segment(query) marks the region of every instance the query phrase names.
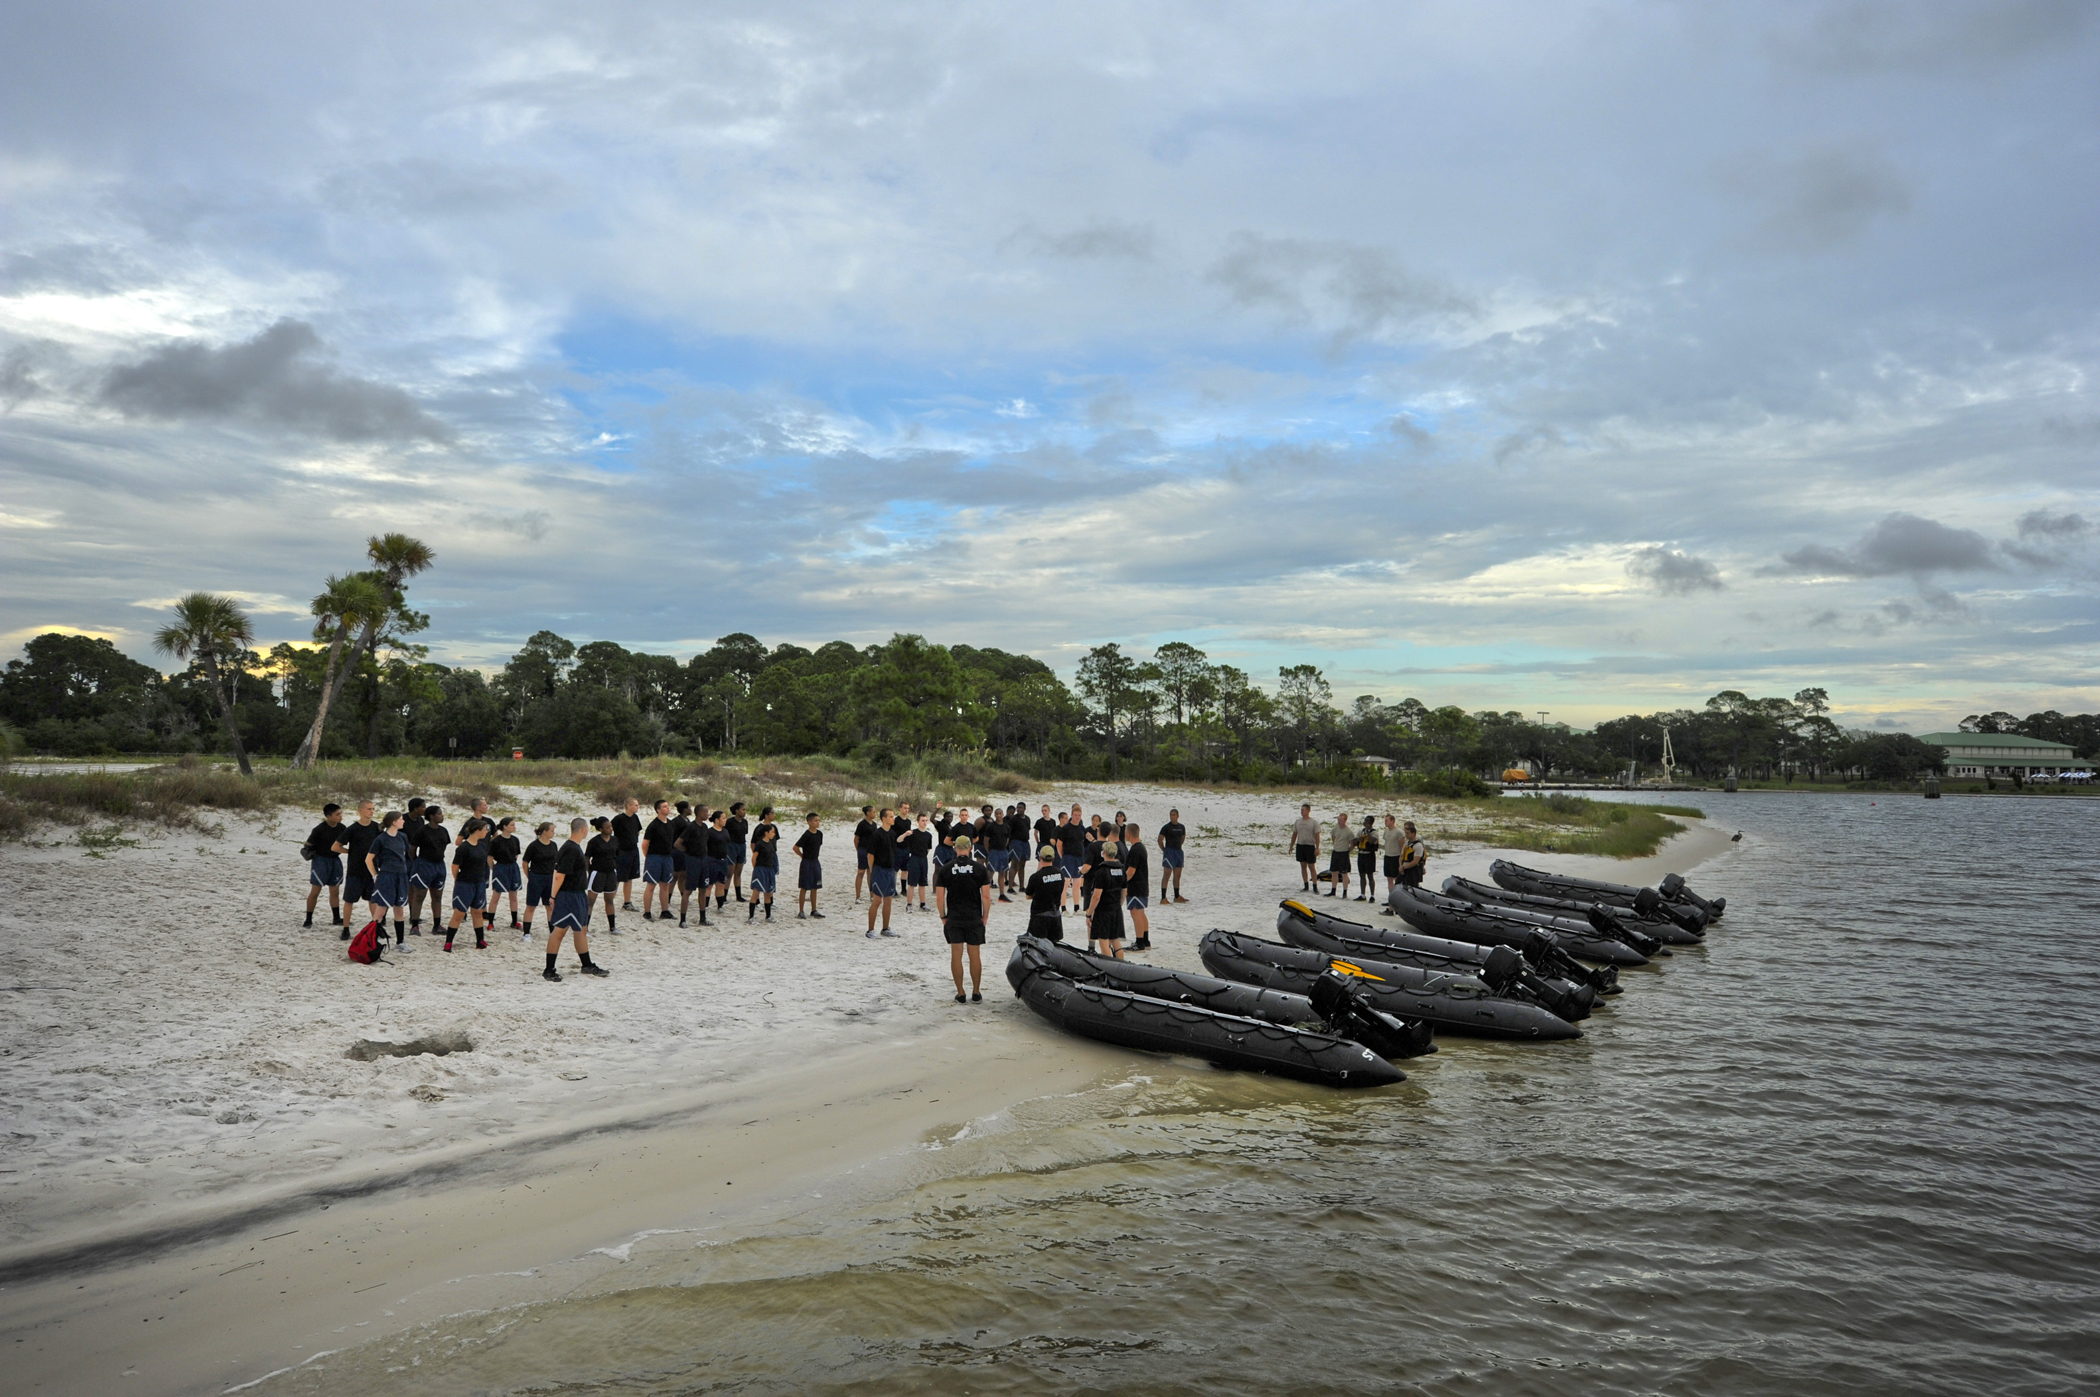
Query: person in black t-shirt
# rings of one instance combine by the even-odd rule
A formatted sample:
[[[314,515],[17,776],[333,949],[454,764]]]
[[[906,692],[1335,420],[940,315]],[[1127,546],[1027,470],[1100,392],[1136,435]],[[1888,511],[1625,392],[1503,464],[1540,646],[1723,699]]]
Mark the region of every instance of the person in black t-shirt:
[[[1074,911],[1083,907],[1083,864],[1088,842],[1086,829],[1076,809],[1056,830],[1056,839],[1060,857],[1060,865],[1066,877]]]
[[[1120,859],[1120,848],[1115,842],[1104,840],[1099,846],[1098,858],[1086,875],[1088,934],[1094,949],[1100,954],[1119,959],[1123,958],[1124,923],[1123,903],[1127,888],[1127,873]]]
[[[371,903],[373,883],[367,859],[382,828],[374,818],[375,806],[371,800],[359,802],[357,820],[344,826],[345,862],[346,869],[343,892],[344,920],[341,939],[348,940],[352,937],[351,925],[355,920],[355,906],[361,902]],[[371,919],[380,920],[380,909],[374,904],[368,907]]]
[[[692,898],[697,894],[700,902],[700,926],[712,925],[707,918],[709,890],[705,870],[710,813],[703,802],[694,807],[692,816],[679,835],[679,845],[684,855],[684,872],[682,880],[679,925],[686,927]]]
[[[876,926],[878,910],[881,918],[880,934],[884,937],[896,937],[889,922],[895,893],[897,854],[894,810],[884,808],[879,813],[875,827],[865,839],[862,847],[869,857],[867,876],[869,899],[867,938],[872,940],[878,935]]]
[[[452,915],[444,933],[444,950],[450,953],[457,930],[463,921],[471,917],[477,949],[486,949],[484,917],[490,860],[484,840],[488,832],[487,821],[479,817],[470,817],[463,825],[459,843],[452,849],[451,870],[453,877]]]
[[[493,833],[487,841],[490,862],[488,924],[493,926],[500,901],[506,893],[509,899],[511,929],[521,929],[518,914],[518,896],[523,880],[519,862],[521,849],[514,817],[505,817],[495,824]]]
[[[424,809],[422,822],[416,828],[410,892],[410,934],[420,936],[420,907],[428,899],[434,931],[441,917],[440,904],[452,842],[451,834],[443,824],[443,809],[430,803]]]
[[[596,832],[585,847],[588,870],[587,888],[593,898],[602,899],[608,922],[608,934],[620,935],[616,923],[616,894],[620,864],[617,838],[612,829],[612,820],[600,815],[589,823]]]
[[[669,900],[676,878],[672,856],[675,835],[669,800],[660,799],[655,804],[653,817],[642,833],[644,895],[641,912],[643,921],[655,919],[659,913],[651,907],[660,898],[660,919],[670,920]]]
[[[865,804],[861,809],[861,817],[853,832],[852,842],[855,864],[854,901],[856,905],[861,901],[871,863],[872,853],[868,846],[869,836],[876,827],[873,817],[875,807]]]
[[[1160,898],[1162,902],[1186,903],[1186,899],[1181,894],[1181,883],[1185,857],[1186,827],[1181,823],[1178,808],[1169,811],[1168,821],[1158,833],[1157,842],[1161,852],[1161,879]]]
[[[1046,845],[1055,846],[1059,821],[1053,816],[1051,807],[1046,803],[1041,806],[1041,816],[1033,823],[1033,847],[1038,852]]]
[[[588,928],[592,901],[590,859],[582,838],[590,824],[579,816],[571,821],[569,839],[562,845],[556,857],[552,888],[553,905],[543,978],[553,982],[561,979],[555,965],[564,936],[573,931],[581,968],[585,974],[601,977],[609,973],[594,964],[588,949]]]
[[[799,857],[797,919],[809,918],[823,919],[824,915],[817,908],[817,895],[823,884],[820,853],[824,838],[820,828],[820,816],[813,811],[806,814],[806,828],[792,847]],[[804,911],[805,899],[808,910]]]
[[[779,832],[772,807],[768,806],[761,810],[757,824],[750,829],[751,888],[746,921],[752,920],[763,902],[766,920],[770,921],[777,882],[779,859]]]
[[[615,872],[619,885],[620,905],[623,910],[635,910],[631,892],[633,881],[641,876],[640,836],[643,826],[639,813],[640,802],[631,796],[625,803],[623,812],[611,818],[609,832],[615,843]],[[608,913],[612,912],[612,904],[607,902]],[[600,890],[609,895],[611,887]]]
[[[670,820],[672,837],[672,859],[677,888],[682,893],[688,890],[686,875],[686,856],[684,844],[684,832],[692,822],[691,803],[681,799],[675,804],[676,815]],[[668,908],[667,900],[664,905],[666,912]]]
[[[324,886],[328,892],[334,925],[342,925],[341,884],[345,881],[342,854],[348,849],[338,803],[327,803],[323,809],[323,819],[310,833],[302,851],[309,864],[310,887],[306,897],[304,927],[310,928],[319,896]]]
[[[725,826],[728,842],[727,862],[730,881],[729,895],[741,903],[745,902],[744,874],[749,854],[748,845],[750,830],[746,804],[740,800],[732,803]]]
[[[923,912],[927,910],[927,891],[934,836],[927,816],[922,812],[916,819],[915,826],[900,839],[899,844],[904,856],[906,878],[905,897],[907,911]]]
[[[729,873],[729,860],[731,841],[728,831],[729,812],[724,809],[713,812],[705,831],[707,854],[705,861],[708,889],[703,892],[703,898],[711,895],[718,911],[726,904]]]
[[[1030,900],[1030,918],[1026,934],[1060,942],[1063,938],[1062,906],[1066,895],[1066,878],[1053,847],[1046,844],[1038,856],[1037,867],[1027,882],[1025,890]]]
[[[962,963],[967,952],[971,975],[970,1001],[981,1002],[982,954],[992,894],[993,876],[988,866],[974,853],[971,837],[958,833],[954,840],[954,859],[935,876],[936,907],[943,920],[943,934],[951,953],[951,972],[956,988],[956,1003],[966,1002]]]
[[[1006,817],[1011,855],[1007,883],[1007,891],[1018,891],[1030,873],[1033,860],[1030,827],[1024,804],[1016,803],[1009,808]]]
[[[1125,907],[1134,936],[1131,949],[1142,951],[1150,948],[1148,915],[1150,884],[1149,853],[1142,840],[1140,826],[1126,822],[1123,827],[1122,859],[1126,872],[1126,890]]]
[[[551,822],[543,822],[536,827],[534,840],[524,846],[519,857],[525,872],[526,905],[521,933],[526,938],[530,937],[536,907],[547,906],[550,925],[553,917],[553,878],[561,846],[552,838],[554,826]]]
[[[1002,812],[996,812],[988,805],[981,810],[977,828],[976,842],[994,876],[994,887],[998,901],[1010,901],[1005,894],[1005,882],[1011,862],[1010,835]]]

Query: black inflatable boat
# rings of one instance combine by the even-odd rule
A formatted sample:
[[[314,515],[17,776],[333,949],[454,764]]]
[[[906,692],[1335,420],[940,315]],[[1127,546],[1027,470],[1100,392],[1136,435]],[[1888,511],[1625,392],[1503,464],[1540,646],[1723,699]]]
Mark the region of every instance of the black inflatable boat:
[[[1518,938],[1528,932],[1543,932],[1571,956],[1617,966],[1646,965],[1649,956],[1628,943],[1628,934],[1621,928],[1584,927],[1579,933],[1565,925],[1545,925],[1513,908],[1499,908],[1448,897],[1419,888],[1396,884],[1389,897],[1389,904],[1401,918],[1424,933],[1488,945],[1518,945]],[[1652,938],[1643,938],[1649,946],[1659,948]]]
[[[1375,1004],[1398,1017],[1427,1019],[1441,1032],[1530,1041],[1549,1041],[1581,1037],[1580,1028],[1534,1001],[1495,991],[1481,978],[1332,956],[1301,947],[1284,945],[1214,929],[1199,944],[1204,966],[1222,977],[1297,992],[1334,973],[1348,975]],[[1497,976],[1521,972],[1522,956],[1512,949],[1492,970]]]
[[[1078,1035],[1139,1050],[1196,1056],[1225,1066],[1280,1075],[1336,1087],[1375,1087],[1405,1081],[1405,1074],[1391,1062],[1358,1042],[1326,1033],[1308,1031],[1074,980],[1051,969],[1045,956],[1023,950],[1017,992],[1030,1009],[1057,1026]]]
[[[1590,897],[1612,904],[1640,908],[1654,904],[1695,909],[1709,922],[1720,919],[1726,907],[1726,897],[1706,899],[1691,891],[1680,874],[1670,873],[1653,889],[1543,872],[1498,859],[1489,866],[1492,881],[1511,891],[1566,897]]]
[[[1531,999],[1573,1023],[1589,1017],[1601,991],[1591,981],[1608,981],[1610,993],[1619,993],[1615,968],[1584,969],[1541,934],[1531,947],[1500,948],[1448,942],[1472,954],[1470,958],[1436,963],[1423,953],[1393,943],[1399,939],[1423,942],[1438,940],[1409,933],[1385,930],[1328,916],[1301,917],[1288,908],[1278,916],[1278,935],[1285,944],[1356,961],[1368,960],[1424,972],[1467,975],[1485,981],[1489,964],[1504,948],[1522,955],[1525,991],[1515,996]],[[1544,971],[1531,961],[1534,954],[1556,966],[1556,971]]]
[[[1025,935],[1018,939],[1006,972],[1017,991],[1035,961],[1073,980],[1288,1026],[1322,1031],[1357,1040],[1390,1060],[1435,1053],[1432,1025],[1420,1020],[1404,1021],[1383,1011],[1340,976],[1330,987],[1313,986],[1306,992],[1286,992],[1138,962],[1104,957],[1061,943]]]
[[[1441,887],[1445,896],[1491,905],[1505,905],[1558,917],[1588,920],[1594,909],[1602,905],[1609,914],[1668,945],[1695,944],[1704,939],[1705,915],[1690,907],[1672,907],[1656,898],[1652,907],[1646,910],[1623,904],[1603,904],[1593,897],[1584,899],[1517,892],[1491,884],[1481,884],[1458,876],[1447,877]]]

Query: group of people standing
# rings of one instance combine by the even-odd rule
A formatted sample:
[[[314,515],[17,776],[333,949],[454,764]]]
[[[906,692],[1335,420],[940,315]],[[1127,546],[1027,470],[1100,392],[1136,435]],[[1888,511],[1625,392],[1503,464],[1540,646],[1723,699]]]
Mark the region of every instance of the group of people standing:
[[[1315,893],[1319,883],[1327,884],[1327,896],[1372,902],[1375,880],[1382,868],[1388,900],[1395,885],[1420,887],[1426,870],[1427,850],[1413,821],[1397,822],[1394,814],[1385,815],[1382,830],[1371,813],[1362,815],[1360,824],[1352,825],[1350,814],[1340,813],[1331,828],[1314,819],[1310,803],[1301,805],[1300,814],[1289,830],[1304,892]],[[1330,852],[1327,871],[1318,870],[1321,843],[1325,842]],[[1350,897],[1352,862],[1357,893]]]
[[[447,828],[442,807],[418,798],[379,817],[368,799],[347,822],[339,805],[328,804],[301,851],[310,871],[304,925],[310,927],[325,889],[333,923],[347,942],[361,902],[382,931],[391,920],[396,952],[409,954],[426,909],[447,953],[468,924],[481,950],[507,896],[512,930],[529,940],[539,907],[549,913],[544,978],[560,980],[556,959],[566,937],[573,936],[581,972],[599,978],[610,973],[592,960],[587,941],[594,908],[602,900],[608,934],[619,935],[618,913],[638,911],[643,920],[669,920],[675,893],[678,925],[687,926],[696,894],[701,927],[734,896],[749,920],[772,919],[783,834],[769,806],[750,819],[743,801],[719,809],[660,799],[646,824],[634,798],[616,815],[571,819],[565,841],[544,821],[524,840],[513,817],[494,818],[479,798],[456,835]],[[1084,817],[1079,805],[1055,816],[1047,803],[1032,822],[1023,805],[913,814],[907,802],[894,809],[864,806],[853,834],[856,903],[867,897],[867,938],[895,937],[891,919],[901,877],[906,911],[937,913],[949,946],[957,1002],[981,1002],[981,949],[993,905],[1029,899],[1029,932],[1062,941],[1065,911],[1082,913],[1093,949],[1120,958],[1129,927],[1137,932],[1132,949],[1149,949],[1150,857],[1140,829],[1124,815]],[[798,857],[796,918],[820,918],[822,818],[809,811],[788,850]],[[1162,901],[1180,902],[1187,830],[1175,810],[1154,838],[1160,853]],[[440,927],[447,880],[452,888],[449,919]],[[644,884],[640,909],[631,900],[635,881]]]

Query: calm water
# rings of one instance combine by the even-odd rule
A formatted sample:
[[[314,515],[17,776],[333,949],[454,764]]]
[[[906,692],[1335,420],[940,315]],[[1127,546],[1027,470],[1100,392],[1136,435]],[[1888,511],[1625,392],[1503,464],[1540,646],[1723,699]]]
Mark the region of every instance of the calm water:
[[[1151,1393],[2039,1393],[2100,1392],[2100,971],[2095,970],[2100,802],[1709,794],[1707,811],[1748,831],[1742,853],[1693,883],[1732,902],[1709,944],[1642,973],[1580,1044],[1525,1048],[1453,1041],[1389,1092],[1354,1096],[1234,1074],[1176,1072],[1020,1109],[985,1133],[917,1154],[826,1209],[717,1246],[670,1237],[560,1299],[448,1322],[327,1359],[259,1391],[829,1393],[860,1386],[956,1393],[1141,1390]]]

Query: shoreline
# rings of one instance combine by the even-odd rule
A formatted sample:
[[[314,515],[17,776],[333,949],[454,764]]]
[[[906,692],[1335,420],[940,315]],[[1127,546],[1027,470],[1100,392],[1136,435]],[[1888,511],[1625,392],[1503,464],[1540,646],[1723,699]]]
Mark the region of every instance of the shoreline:
[[[616,1252],[651,1230],[733,1229],[821,1179],[836,1183],[1021,1102],[1179,1065],[1057,1034],[1010,995],[1001,972],[1018,909],[999,907],[986,950],[986,1004],[963,1010],[948,1002],[945,950],[930,917],[898,915],[899,941],[864,941],[846,867],[827,867],[832,921],[698,935],[648,927],[604,944],[621,972],[605,984],[539,987],[537,949],[521,957],[514,939],[482,957],[414,954],[385,981],[343,961],[333,932],[275,933],[271,949],[211,987],[222,1012],[195,1014],[160,981],[118,974],[124,955],[158,948],[151,932],[113,925],[91,953],[112,957],[103,1021],[134,1024],[133,1065],[114,1061],[119,1038],[90,1030],[47,1048],[25,1026],[59,1027],[8,996],[9,1053],[51,1090],[36,1100],[52,1120],[102,1105],[73,1084],[96,1083],[133,1114],[131,1146],[103,1134],[35,1140],[49,1162],[5,1180],[9,1242],[0,1263],[0,1320],[24,1391],[101,1391],[121,1376],[151,1392],[241,1383],[412,1323],[497,1305],[553,1268]],[[1299,793],[1217,796],[1170,787],[1059,787],[1033,800],[1130,811],[1149,831],[1177,803],[1191,829],[1191,904],[1154,909],[1155,962],[1199,970],[1194,943],[1212,925],[1270,934],[1278,900],[1295,892],[1295,873],[1276,839]],[[1644,860],[1533,853],[1466,844],[1435,852],[1430,875],[1484,878],[1494,857],[1641,884],[1696,867],[1735,847],[1713,820],[1684,820],[1688,828]],[[258,1033],[271,1047],[266,1083],[292,1087],[241,1137],[178,1103],[190,1090],[248,1091]],[[473,1029],[476,1052],[345,1063],[341,1043],[457,1024]],[[142,877],[158,864],[233,860],[258,831],[233,829],[218,841],[179,831],[162,844],[110,851]],[[80,850],[42,850],[42,873],[10,863],[2,924],[72,876]],[[279,858],[240,903],[241,916],[282,926],[288,894]]]

